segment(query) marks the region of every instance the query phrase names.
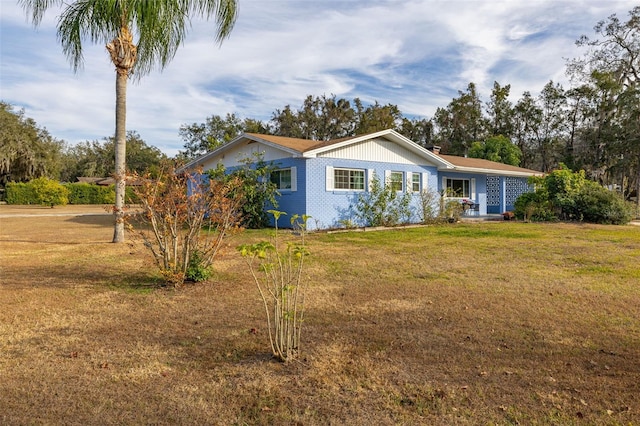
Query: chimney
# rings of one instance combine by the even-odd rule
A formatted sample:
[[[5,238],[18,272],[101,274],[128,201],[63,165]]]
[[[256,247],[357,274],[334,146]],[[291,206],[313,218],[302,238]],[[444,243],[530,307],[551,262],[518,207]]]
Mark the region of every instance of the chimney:
[[[432,152],[437,155],[439,155],[441,147],[436,145],[433,145],[433,146],[426,148],[428,149]]]

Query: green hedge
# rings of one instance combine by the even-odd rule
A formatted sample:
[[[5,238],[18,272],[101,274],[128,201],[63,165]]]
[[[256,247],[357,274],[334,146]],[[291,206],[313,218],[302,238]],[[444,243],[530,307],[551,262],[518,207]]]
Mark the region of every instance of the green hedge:
[[[21,205],[38,204],[38,200],[35,192],[32,185],[28,183],[17,182],[10,182],[6,184],[6,200],[7,204],[17,205]]]
[[[69,190],[69,204],[111,204],[115,203],[115,191],[113,185],[107,186],[102,186],[86,183],[68,183],[63,185]]]
[[[69,192],[68,198],[69,204],[75,205],[86,204],[115,204],[115,189],[114,185],[106,186],[78,182],[62,184]],[[39,204],[39,200],[31,182],[27,183],[19,183],[11,182],[6,185],[6,200],[7,204],[18,205],[26,205]],[[126,187],[126,203],[135,203],[136,197],[131,187]]]

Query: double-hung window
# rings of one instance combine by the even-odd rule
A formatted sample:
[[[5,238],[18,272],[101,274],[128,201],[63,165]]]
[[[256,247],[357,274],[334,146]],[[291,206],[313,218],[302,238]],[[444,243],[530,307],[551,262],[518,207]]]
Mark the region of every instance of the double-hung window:
[[[421,188],[420,187],[420,174],[418,173],[412,173],[411,176],[411,190],[414,192],[420,192]]]
[[[348,190],[361,191],[365,189],[365,170],[361,169],[353,169],[333,168],[333,188],[335,189]]]
[[[393,191],[403,192],[404,188],[404,183],[403,172],[392,171],[388,173],[387,183]]]

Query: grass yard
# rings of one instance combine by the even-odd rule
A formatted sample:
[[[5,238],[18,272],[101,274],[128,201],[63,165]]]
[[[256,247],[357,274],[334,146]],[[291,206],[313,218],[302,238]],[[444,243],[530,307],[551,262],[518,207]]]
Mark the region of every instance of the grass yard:
[[[311,234],[306,319],[301,360],[285,365],[271,360],[260,298],[245,265],[234,248],[239,243],[266,237],[266,232],[249,231],[235,238],[218,263],[215,276],[208,282],[176,290],[160,287],[151,260],[139,245],[113,245],[111,216],[0,217],[0,424],[78,424],[347,425],[559,424],[619,425],[640,424],[640,227],[567,224],[479,223],[374,232]]]

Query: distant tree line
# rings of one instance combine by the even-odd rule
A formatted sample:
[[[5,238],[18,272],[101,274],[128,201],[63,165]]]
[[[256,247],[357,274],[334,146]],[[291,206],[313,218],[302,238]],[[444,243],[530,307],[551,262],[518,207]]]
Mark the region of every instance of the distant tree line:
[[[351,100],[331,95],[307,96],[298,108],[288,105],[274,111],[268,121],[240,117],[234,113],[208,116],[203,123],[182,124],[178,132],[185,145],[175,160],[186,162],[217,147],[245,132],[261,133],[316,140],[330,140],[364,134],[391,128],[424,147],[439,145],[442,153],[482,158],[546,172],[557,169],[562,163],[572,170],[584,170],[587,177],[604,185],[615,185],[627,197],[640,191],[640,5],[629,11],[629,21],[622,21],[614,14],[594,27],[597,39],[581,36],[575,44],[586,49],[584,56],[567,61],[567,72],[573,85],[569,90],[550,80],[536,97],[526,90],[515,103],[510,100],[511,86],[495,82],[488,100],[482,100],[473,81],[446,105],[437,109],[431,119],[404,116],[397,105],[375,103],[365,105],[359,97]],[[25,181],[42,175],[69,182],[80,176],[109,176],[114,168],[114,138],[85,142],[71,146],[54,138],[9,104],[0,102],[0,186],[9,181]],[[159,150],[146,144],[135,131],[127,134],[127,163],[129,169],[139,172],[157,165],[166,158]]]
[[[26,182],[41,177],[46,177],[64,182],[75,182],[78,177],[110,177],[115,169],[115,142],[113,137],[105,138],[101,141],[86,141],[73,145],[52,137],[46,129],[39,127],[33,119],[25,117],[23,109],[16,111],[12,105],[0,101],[0,188],[4,188],[8,182]],[[127,143],[128,147],[127,158],[129,169],[139,173],[158,167],[168,157],[157,148],[149,145],[134,131],[127,133]]]
[[[349,100],[332,95],[308,96],[297,109],[289,105],[275,111],[268,122],[239,118],[234,113],[223,117],[214,114],[201,124],[181,125],[180,132],[185,148],[179,155],[182,159],[191,159],[217,147],[244,132],[254,132],[316,140],[329,140],[369,133],[392,128],[423,146],[439,145],[442,153],[482,158],[546,172],[564,165],[573,170],[584,170],[589,178],[602,184],[616,186],[626,197],[640,192],[640,6],[632,9],[626,22],[613,15],[594,26],[597,38],[593,39],[582,35],[575,44],[586,49],[584,56],[567,61],[567,72],[573,85],[569,90],[550,80],[536,97],[527,90],[515,103],[510,100],[511,86],[495,82],[488,101],[483,101],[478,93],[476,84],[472,82],[445,106],[438,108],[432,118],[409,118],[404,116],[396,105],[375,103],[365,106],[359,98]]]

